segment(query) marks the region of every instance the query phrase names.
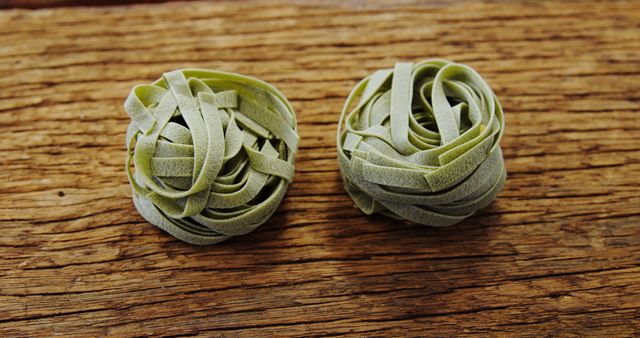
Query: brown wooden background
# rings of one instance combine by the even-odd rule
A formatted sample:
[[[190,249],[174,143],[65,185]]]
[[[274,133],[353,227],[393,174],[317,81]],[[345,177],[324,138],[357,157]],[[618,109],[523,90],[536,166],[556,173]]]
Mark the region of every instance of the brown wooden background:
[[[145,336],[310,336],[333,335],[374,336],[629,336],[640,333],[640,2],[494,2],[406,1],[399,3],[352,1],[317,2],[193,2],[104,7],[0,11],[0,336]],[[150,82],[166,70],[193,66],[234,71],[260,77],[278,86],[291,100],[297,112],[302,141],[295,180],[277,214],[254,233],[215,246],[197,247],[181,243],[144,221],[134,209],[123,168],[125,130],[129,121],[121,105],[133,84]],[[355,82],[379,67],[391,67],[396,60],[418,60],[437,56],[467,63],[482,73],[503,101],[508,126],[502,143],[510,178],[496,203],[458,226],[439,230],[400,223],[384,217],[366,217],[356,210],[342,188],[335,159],[335,127],[342,102]]]

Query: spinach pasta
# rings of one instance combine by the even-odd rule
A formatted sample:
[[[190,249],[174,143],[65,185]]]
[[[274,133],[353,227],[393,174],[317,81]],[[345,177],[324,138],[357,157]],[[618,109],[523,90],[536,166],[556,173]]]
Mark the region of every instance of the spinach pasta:
[[[503,111],[499,101],[489,86],[477,72],[468,66],[443,60],[428,60],[420,63],[397,63],[393,69],[378,70],[358,83],[345,102],[338,126],[337,144],[339,165],[345,188],[357,207],[367,214],[379,213],[429,226],[445,226],[454,224],[468,217],[491,202],[502,188],[507,176],[499,143],[504,131]]]
[[[273,214],[283,198],[294,174],[294,161],[299,141],[294,111],[285,96],[273,86],[257,79],[233,73],[193,69],[168,72],[151,85],[135,85],[125,103],[125,109],[131,119],[126,138],[128,156],[126,167],[136,208],[146,220],[182,240],[194,244],[211,244],[253,231]]]

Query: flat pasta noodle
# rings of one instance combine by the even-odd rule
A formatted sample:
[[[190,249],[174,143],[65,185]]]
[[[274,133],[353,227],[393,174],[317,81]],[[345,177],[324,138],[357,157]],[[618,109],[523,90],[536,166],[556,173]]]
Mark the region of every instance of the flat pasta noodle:
[[[469,66],[444,60],[433,59],[417,63],[397,63],[393,69],[378,70],[358,83],[347,98],[339,120],[337,138],[338,161],[345,188],[357,207],[367,214],[380,213],[399,219],[436,227],[452,225],[470,216],[493,201],[505,183],[506,171],[499,142],[504,132],[504,119],[501,104],[489,86],[479,74]]]
[[[261,80],[238,74],[197,69],[169,71],[152,84],[135,86],[123,105],[131,120],[126,137],[127,153],[126,170],[132,189],[134,205],[146,220],[185,242],[201,245],[217,243],[231,237],[249,233],[268,220],[280,204],[294,175],[294,163],[299,141],[295,113],[287,98],[275,87]]]

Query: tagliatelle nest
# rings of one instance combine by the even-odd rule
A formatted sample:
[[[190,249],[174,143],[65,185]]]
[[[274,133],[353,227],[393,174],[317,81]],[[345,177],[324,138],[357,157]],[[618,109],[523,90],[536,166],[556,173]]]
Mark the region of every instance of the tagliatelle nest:
[[[503,110],[493,91],[477,72],[468,66],[443,60],[429,60],[419,63],[397,63],[394,69],[383,69],[362,80],[353,90],[345,103],[339,123],[337,141],[339,164],[345,187],[358,208],[367,214],[380,213],[430,226],[445,226],[457,223],[489,204],[503,187],[507,175],[499,143],[504,130]],[[349,111],[359,96],[359,103]]]
[[[195,244],[212,244],[237,235],[246,234],[265,222],[276,211],[294,175],[294,160],[299,141],[294,111],[285,96],[274,87],[262,81],[238,74],[194,69],[166,72],[162,78],[150,85],[139,85],[134,87],[125,103],[125,109],[131,118],[126,138],[128,157],[126,168],[133,192],[134,205],[145,219],[183,241]]]

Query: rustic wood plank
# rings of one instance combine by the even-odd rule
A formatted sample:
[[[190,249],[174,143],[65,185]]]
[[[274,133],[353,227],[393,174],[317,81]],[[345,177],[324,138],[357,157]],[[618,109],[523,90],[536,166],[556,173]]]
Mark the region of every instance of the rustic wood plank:
[[[341,335],[364,336],[465,336],[475,334],[507,336],[633,336],[640,333],[640,48],[640,5],[636,2],[497,2],[404,1],[399,4],[327,1],[320,4],[251,2],[175,3],[111,7],[0,11],[0,128],[2,132],[0,186],[0,336],[102,335],[305,336]],[[301,143],[294,182],[275,217],[255,232],[212,247],[195,247],[179,242],[144,221],[135,211],[124,171],[124,133],[129,121],[121,106],[132,85],[151,81],[164,71],[192,66],[248,73],[274,83],[290,98],[298,114]],[[456,227],[432,229],[375,216],[367,217],[356,210],[342,189],[335,159],[335,129],[340,107],[351,87],[366,74],[399,60],[419,60],[429,57],[447,58],[472,65],[487,79],[503,102],[507,123],[503,145],[509,177],[505,189],[491,206]]]
[[[85,6],[98,6],[119,5],[123,5],[135,3],[154,3],[165,2],[169,0],[137,0],[133,1],[119,0],[0,0],[0,8],[28,8],[32,9],[56,7]]]

